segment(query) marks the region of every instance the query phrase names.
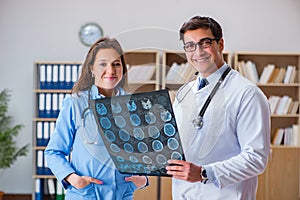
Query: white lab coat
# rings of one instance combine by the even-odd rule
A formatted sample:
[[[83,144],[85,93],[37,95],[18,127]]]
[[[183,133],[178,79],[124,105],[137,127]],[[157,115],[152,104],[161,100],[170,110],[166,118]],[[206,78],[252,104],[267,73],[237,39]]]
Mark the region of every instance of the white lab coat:
[[[267,162],[270,146],[270,111],[267,99],[258,87],[243,77],[236,70],[231,70],[213,98],[204,115],[204,124],[201,130],[196,130],[193,126],[192,121],[198,114],[207,97],[222,73],[227,68],[226,64],[223,67],[208,77],[209,85],[197,92],[197,81],[192,82],[179,92],[181,97],[187,94],[183,100],[176,99],[174,105],[174,110],[185,155],[187,161],[206,168],[210,179],[206,184],[199,182],[191,183],[177,179],[173,179],[173,199],[176,200],[239,200],[252,200],[256,198],[257,182],[257,176],[264,171]]]

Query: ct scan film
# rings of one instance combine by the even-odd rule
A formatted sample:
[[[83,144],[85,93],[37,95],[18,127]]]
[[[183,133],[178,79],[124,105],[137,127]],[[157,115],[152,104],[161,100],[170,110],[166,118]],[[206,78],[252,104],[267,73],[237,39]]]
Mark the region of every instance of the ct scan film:
[[[92,100],[92,108],[103,140],[118,170],[122,173],[156,176],[168,176],[165,168],[169,159],[185,160],[183,151],[168,91],[166,90],[158,90],[160,91],[146,92],[112,97]]]

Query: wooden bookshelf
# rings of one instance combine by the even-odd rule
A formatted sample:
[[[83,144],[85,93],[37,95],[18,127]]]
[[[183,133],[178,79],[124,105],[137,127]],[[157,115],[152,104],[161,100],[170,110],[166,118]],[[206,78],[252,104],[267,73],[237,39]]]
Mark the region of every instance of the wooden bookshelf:
[[[128,80],[129,92],[133,93],[151,91],[160,89],[160,81],[159,58],[159,51],[155,50],[128,50],[124,52],[125,61],[128,67]]]
[[[272,145],[267,168],[263,174],[259,176],[259,183],[257,197],[258,200],[270,200],[293,199],[299,199],[299,176],[300,164],[299,160],[300,146],[288,146],[284,145],[276,146]],[[273,83],[257,84],[265,94],[268,97],[275,95],[282,96],[286,95],[299,102],[300,86],[299,81],[300,53],[270,52],[236,52],[234,56],[234,66],[238,71],[238,67],[237,63],[243,61],[251,61],[255,63],[258,75],[260,77],[265,67],[269,64],[273,64],[279,68],[285,68],[289,65],[296,66],[296,81],[293,83]],[[274,114],[271,115],[271,142],[274,138],[274,133],[277,128],[288,127],[294,124],[299,125],[299,111],[295,114],[284,114],[280,115]],[[297,133],[299,137],[299,129]]]

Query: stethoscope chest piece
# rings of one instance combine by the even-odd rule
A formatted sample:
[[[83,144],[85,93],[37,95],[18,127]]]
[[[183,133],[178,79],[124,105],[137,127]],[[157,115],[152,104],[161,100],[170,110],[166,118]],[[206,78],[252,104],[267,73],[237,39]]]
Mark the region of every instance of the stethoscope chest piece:
[[[194,126],[194,128],[200,130],[202,128],[203,124],[203,117],[199,116],[197,118],[192,120],[192,122]]]

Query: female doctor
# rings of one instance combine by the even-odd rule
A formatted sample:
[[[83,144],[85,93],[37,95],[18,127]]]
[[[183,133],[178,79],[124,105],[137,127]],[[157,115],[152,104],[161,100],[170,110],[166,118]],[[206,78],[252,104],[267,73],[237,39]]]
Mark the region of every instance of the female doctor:
[[[120,45],[116,39],[102,38],[92,45],[87,55],[82,67],[82,72],[78,81],[74,86],[72,90],[72,94],[67,96],[64,100],[60,113],[56,122],[56,127],[51,137],[45,152],[45,157],[49,167],[58,180],[62,183],[64,187],[67,191],[65,196],[66,200],[81,199],[112,199],[132,200],[135,189],[146,187],[148,184],[148,178],[144,176],[134,176],[122,174],[116,169],[98,131],[96,122],[89,105],[89,100],[93,99],[126,94],[123,88],[126,82],[126,75],[127,71],[123,55],[123,51]],[[71,157],[70,162],[66,159],[67,155]]]
[[[173,176],[173,200],[255,200],[258,181],[258,175],[264,171],[268,158],[270,146],[270,112],[267,99],[260,89],[224,62],[222,53],[224,48],[224,41],[221,27],[213,18],[196,16],[184,23],[180,30],[180,38],[183,42],[187,58],[189,62],[199,74],[198,79],[187,84],[178,91],[174,106],[174,110],[185,155],[187,161],[169,160],[168,173]]]

